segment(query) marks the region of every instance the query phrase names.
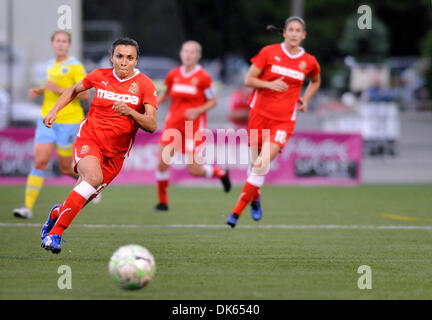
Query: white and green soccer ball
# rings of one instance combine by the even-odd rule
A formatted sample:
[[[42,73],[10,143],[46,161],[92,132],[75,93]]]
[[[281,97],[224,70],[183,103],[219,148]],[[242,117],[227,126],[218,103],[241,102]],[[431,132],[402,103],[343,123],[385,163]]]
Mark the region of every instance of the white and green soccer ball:
[[[153,256],[148,249],[140,245],[132,244],[125,245],[116,250],[111,257],[109,264],[109,273],[116,284],[125,289],[138,289],[147,285],[154,277],[156,270],[156,264]]]

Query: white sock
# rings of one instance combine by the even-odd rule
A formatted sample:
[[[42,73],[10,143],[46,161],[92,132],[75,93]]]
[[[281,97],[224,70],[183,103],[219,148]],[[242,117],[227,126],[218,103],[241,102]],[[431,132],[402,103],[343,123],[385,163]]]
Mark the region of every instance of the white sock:
[[[212,178],[214,173],[214,169],[213,166],[206,164],[204,165],[203,166],[203,167],[206,173],[205,172],[205,177],[208,178]]]
[[[257,187],[261,187],[264,183],[265,177],[264,175],[257,175],[253,173],[251,173],[248,178],[247,181],[249,183]]]
[[[163,172],[158,170],[156,172],[156,178],[158,181],[165,180],[169,180],[169,171],[167,170]]]
[[[81,183],[76,186],[73,190],[79,194],[84,198],[87,200],[96,192],[96,189],[87,182],[86,181],[82,181]]]

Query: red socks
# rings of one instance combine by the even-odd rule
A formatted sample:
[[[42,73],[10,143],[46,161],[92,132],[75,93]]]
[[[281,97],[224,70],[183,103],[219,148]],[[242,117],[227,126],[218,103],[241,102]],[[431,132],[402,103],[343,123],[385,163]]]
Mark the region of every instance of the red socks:
[[[219,178],[219,179],[223,178],[226,174],[226,171],[218,167],[214,166],[213,167],[213,173],[212,177],[215,178]]]
[[[254,197],[258,194],[259,188],[259,187],[253,185],[248,182],[246,182],[243,188],[237,203],[232,212],[240,216],[245,208],[249,203],[249,202],[254,200]]]
[[[259,199],[261,192],[259,188],[258,189],[252,200],[253,201],[257,201]]]
[[[159,203],[168,204],[168,194],[167,190],[169,185],[169,179],[168,181],[169,176],[168,171],[162,172],[156,171],[157,188]],[[204,165],[204,170],[205,168],[207,178],[215,178],[222,179],[226,175],[226,171],[216,166]]]
[[[57,220],[60,214],[60,210],[62,206],[61,205],[57,207],[53,210],[52,211],[50,215],[50,218],[54,220]]]
[[[260,188],[264,183],[265,175],[259,175],[251,173],[248,178],[244,186],[241,194],[237,203],[232,212],[240,216],[247,205],[252,201],[257,201],[260,195]]]
[[[53,228],[50,232],[49,235],[57,234],[61,236],[66,228],[68,228],[71,223],[80,210],[81,210],[87,201],[93,193],[97,190],[89,184],[87,182],[83,181],[73,189],[61,206],[52,211],[51,218],[58,218]]]
[[[169,181],[167,180],[158,180],[157,183],[157,187],[159,202],[160,203],[168,204],[168,197],[167,190],[169,183]]]
[[[206,178],[217,178],[221,179],[226,175],[226,171],[216,166],[214,166],[207,164],[205,164],[201,167],[204,169]]]

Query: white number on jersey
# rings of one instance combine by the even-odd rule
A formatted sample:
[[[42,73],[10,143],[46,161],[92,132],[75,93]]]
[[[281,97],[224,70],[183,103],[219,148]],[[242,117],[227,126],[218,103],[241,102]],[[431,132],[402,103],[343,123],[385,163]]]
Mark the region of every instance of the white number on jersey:
[[[278,143],[284,144],[286,141],[287,135],[286,131],[281,130],[277,130],[276,132],[275,139],[274,137],[275,142],[280,142]]]

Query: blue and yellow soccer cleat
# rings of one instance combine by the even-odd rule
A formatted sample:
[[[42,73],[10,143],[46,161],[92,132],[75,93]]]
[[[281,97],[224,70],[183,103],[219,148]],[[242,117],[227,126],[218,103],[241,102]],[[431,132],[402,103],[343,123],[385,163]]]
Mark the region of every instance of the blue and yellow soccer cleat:
[[[235,213],[231,213],[229,217],[227,218],[226,223],[227,224],[233,228],[235,227],[239,216]]]
[[[62,239],[60,235],[54,234],[52,235],[48,235],[42,240],[41,247],[48,251],[52,251],[53,254],[59,254],[61,251],[61,241],[65,241],[64,242],[66,241]]]
[[[62,205],[60,204],[55,204],[51,209],[47,219],[45,223],[42,227],[41,232],[41,239],[43,240],[49,233],[51,231],[57,220],[58,219],[51,219],[51,214],[53,210]]]
[[[263,214],[260,201],[261,200],[261,196],[259,196],[257,200],[258,201],[252,201],[250,206],[251,210],[251,215],[253,219],[253,220],[258,221],[262,218],[262,214]]]

